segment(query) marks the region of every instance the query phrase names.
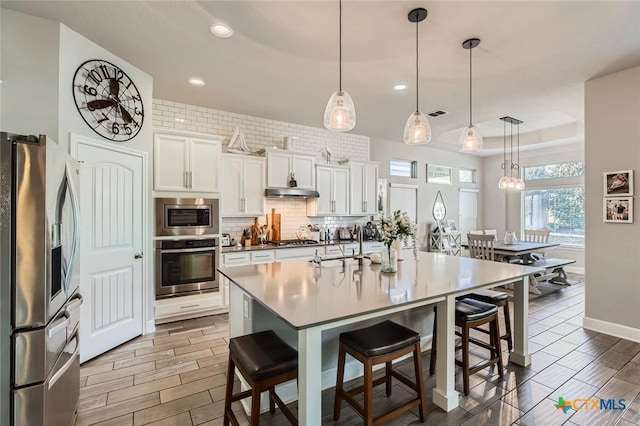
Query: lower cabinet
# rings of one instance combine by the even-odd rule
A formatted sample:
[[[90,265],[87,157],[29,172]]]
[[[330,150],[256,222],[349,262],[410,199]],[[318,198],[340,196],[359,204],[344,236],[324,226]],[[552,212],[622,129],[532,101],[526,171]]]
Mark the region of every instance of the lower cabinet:
[[[228,306],[223,305],[222,284],[220,285],[220,291],[186,296],[181,296],[156,300],[155,305],[155,322],[158,324],[167,322],[176,321],[203,316],[223,313],[228,311]]]

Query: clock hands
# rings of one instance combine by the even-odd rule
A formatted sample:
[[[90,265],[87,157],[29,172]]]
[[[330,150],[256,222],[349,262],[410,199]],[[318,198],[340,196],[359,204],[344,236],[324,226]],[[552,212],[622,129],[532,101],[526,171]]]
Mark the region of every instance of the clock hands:
[[[98,109],[102,109],[110,107],[118,107],[115,109],[119,110],[121,115],[126,123],[130,123],[134,121],[131,115],[119,101],[115,99],[101,99],[87,102],[87,108],[91,111]]]
[[[126,123],[130,123],[134,120],[133,119],[128,111],[118,102],[118,106],[120,110],[120,112],[123,118]]]
[[[115,79],[110,77],[109,81],[109,85],[110,93],[111,97],[117,100],[118,99],[119,89],[119,82]]]
[[[98,99],[100,100],[95,100],[87,102],[87,108],[91,111],[93,111],[97,109],[103,109],[108,107],[112,107],[116,105],[116,101],[112,99]]]

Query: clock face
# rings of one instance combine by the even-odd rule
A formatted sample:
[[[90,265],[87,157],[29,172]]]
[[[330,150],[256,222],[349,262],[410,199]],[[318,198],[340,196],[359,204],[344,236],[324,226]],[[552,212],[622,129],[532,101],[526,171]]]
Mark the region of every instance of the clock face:
[[[103,60],[89,60],[82,64],[76,71],[73,82],[73,93],[76,106],[85,122],[97,133],[104,138],[118,142],[126,141],[135,137],[142,127],[144,116],[142,98],[136,86],[127,74],[114,64]]]

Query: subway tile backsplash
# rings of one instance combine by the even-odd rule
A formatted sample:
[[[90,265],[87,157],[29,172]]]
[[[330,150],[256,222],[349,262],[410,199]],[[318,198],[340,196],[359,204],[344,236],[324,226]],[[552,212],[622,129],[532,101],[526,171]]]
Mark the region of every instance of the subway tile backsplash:
[[[222,111],[158,99],[153,99],[153,125],[155,130],[172,130],[224,136],[223,152],[238,124],[245,135],[247,146],[253,151],[271,147],[282,148],[283,136],[297,137],[293,143],[292,150],[317,154],[319,162],[326,163],[326,160],[319,155],[326,145],[332,154],[331,163],[336,164],[342,159],[361,160],[369,160],[370,144],[370,137],[346,133],[337,133],[318,128]],[[365,222],[371,218],[364,217],[306,217],[306,199],[266,199],[266,211],[269,215],[273,207],[281,216],[281,239],[295,238],[297,230],[302,226],[313,224],[329,226],[332,230],[339,226],[351,226],[356,222]],[[223,218],[221,231],[229,233],[238,243],[244,228],[250,228],[253,223],[253,218]],[[259,217],[259,224],[265,224],[266,217]]]

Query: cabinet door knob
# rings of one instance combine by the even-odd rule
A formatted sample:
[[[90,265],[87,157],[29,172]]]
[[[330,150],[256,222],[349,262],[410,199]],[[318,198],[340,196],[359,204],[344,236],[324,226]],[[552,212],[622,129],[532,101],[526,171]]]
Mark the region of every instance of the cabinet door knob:
[[[139,259],[143,258],[143,254],[141,253],[135,253],[134,255],[134,259]]]

